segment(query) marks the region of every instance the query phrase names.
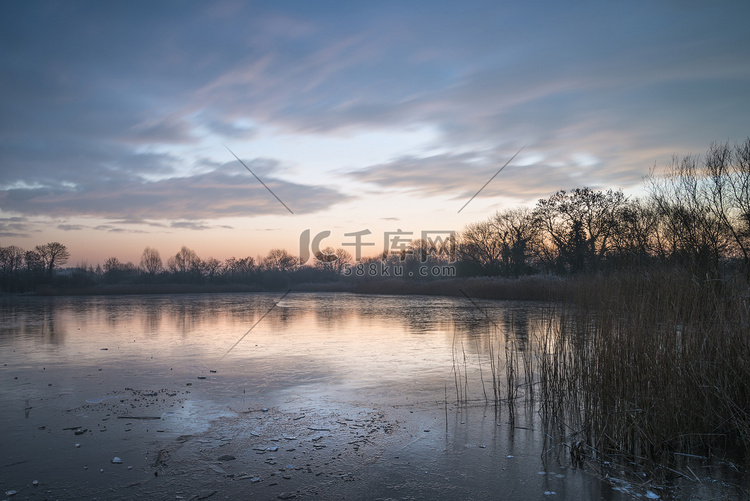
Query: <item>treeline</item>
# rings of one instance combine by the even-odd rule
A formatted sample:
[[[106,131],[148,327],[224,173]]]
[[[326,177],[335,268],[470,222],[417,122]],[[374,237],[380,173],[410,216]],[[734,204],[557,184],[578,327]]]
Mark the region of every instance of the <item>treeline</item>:
[[[33,250],[25,250],[17,246],[0,247],[0,289],[4,292],[24,292],[33,290],[41,284],[54,282],[55,272],[68,261],[70,254],[66,246],[58,242],[52,242],[42,245],[37,245]]]
[[[229,258],[223,262],[211,257],[203,259],[187,246],[163,261],[157,249],[145,248],[138,264],[110,258],[97,267],[82,265],[58,273],[70,256],[65,246],[55,241],[26,251],[16,246],[0,247],[1,283],[3,292],[30,292],[42,285],[79,288],[103,284],[253,284],[264,289],[279,289],[297,283],[338,281],[343,278],[400,277],[407,279],[438,278],[448,276],[493,276],[514,277],[537,274],[564,275],[648,266],[674,265],[702,278],[717,278],[727,273],[741,273],[750,281],[750,137],[739,145],[713,144],[703,156],[675,157],[662,174],[652,170],[645,180],[645,197],[629,198],[620,191],[598,191],[587,188],[560,191],[530,207],[503,209],[486,220],[471,224],[453,238],[436,241],[414,240],[397,253],[390,252],[355,263],[347,250],[327,248],[317,252],[310,263],[300,263],[297,257],[282,249],[273,249],[264,257]],[[441,271],[448,267],[453,271],[447,274]]]
[[[346,250],[337,254],[331,249],[326,249],[318,254],[315,266],[299,266],[297,257],[282,249],[272,249],[265,258],[244,257],[240,258],[232,257],[224,261],[213,258],[202,259],[192,250],[184,246],[174,255],[163,261],[158,250],[148,247],[143,251],[139,263],[122,262],[116,257],[110,257],[102,264],[92,265],[80,264],[72,268],[60,269],[69,260],[69,252],[63,244],[55,242],[35,247],[33,251],[25,251],[18,246],[0,247],[1,291],[19,293],[32,292],[42,287],[52,287],[56,289],[82,289],[103,285],[216,284],[236,284],[255,285],[263,289],[279,289],[295,283],[334,281],[339,277],[343,263],[352,261]],[[322,252],[329,252],[337,258],[333,260]]]
[[[749,279],[750,263],[750,139],[731,147],[726,144],[713,144],[705,155],[674,158],[662,174],[652,170],[645,180],[645,197],[628,199],[621,191],[595,191],[588,188],[560,191],[546,199],[540,199],[534,208],[518,208],[501,211],[487,220],[469,225],[461,235],[459,243],[459,258],[469,274],[516,276],[541,272],[560,274],[603,271],[631,266],[665,264],[676,265],[702,277],[716,277],[723,271],[742,271]]]

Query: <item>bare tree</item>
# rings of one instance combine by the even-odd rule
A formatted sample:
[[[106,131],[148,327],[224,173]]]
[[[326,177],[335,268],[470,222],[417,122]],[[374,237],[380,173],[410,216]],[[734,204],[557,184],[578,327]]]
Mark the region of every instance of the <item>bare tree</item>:
[[[287,251],[283,249],[272,249],[264,259],[264,267],[269,270],[276,271],[292,271],[297,265],[297,258],[292,255]]]
[[[36,245],[35,250],[40,257],[48,275],[51,277],[55,269],[63,265],[68,261],[70,254],[66,246],[58,242],[53,242],[42,245]]]
[[[106,281],[111,282],[116,282],[138,275],[138,267],[131,262],[122,263],[117,257],[110,257],[105,262],[102,268],[104,272],[103,276]]]
[[[617,230],[613,234],[613,244],[619,259],[626,261],[634,261],[641,262],[649,257],[663,255],[659,229],[660,222],[657,210],[648,200],[633,199],[627,201],[616,213]]]
[[[44,272],[45,266],[44,261],[42,257],[37,250],[30,250],[25,252],[24,257],[24,262],[26,266],[27,271],[34,276],[40,276]]]
[[[315,267],[324,271],[333,272],[336,268],[336,262],[338,258],[335,252],[334,248],[329,246],[315,253]]]
[[[110,275],[115,274],[120,271],[121,271],[123,267],[123,263],[121,263],[117,257],[111,257],[106,259],[103,266],[104,273]]]
[[[140,264],[143,269],[149,274],[154,275],[160,272],[163,268],[162,261],[158,250],[150,247],[146,247],[143,252],[141,258]]]
[[[17,246],[12,245],[7,247],[0,247],[0,264],[4,275],[11,275],[17,272],[23,266],[24,250]]]
[[[244,258],[239,259],[232,257],[227,259],[224,264],[224,268],[225,272],[234,275],[247,275],[254,271],[255,265],[255,259],[249,256]]]
[[[646,181],[650,197],[662,221],[661,241],[665,248],[665,254],[671,259],[694,267],[701,273],[718,270],[720,257],[729,249],[732,239],[729,218],[731,217],[725,203],[726,186],[725,159],[721,158],[727,152],[715,150],[707,156],[705,162],[693,155],[686,156],[681,159],[674,157],[663,173],[658,175],[653,169]]]
[[[340,273],[346,264],[350,263],[353,260],[351,254],[343,248],[339,248],[335,249],[329,246],[315,253],[316,262],[315,263],[315,267],[322,270],[336,273]]]
[[[211,279],[218,274],[221,268],[222,264],[218,259],[212,257],[208,257],[203,263],[203,267],[205,271],[208,278]]]
[[[23,264],[24,254],[24,250],[17,246],[12,245],[7,247],[0,247],[0,266],[2,269],[2,277],[0,277],[0,285],[4,291],[17,291],[21,289],[20,278],[20,271]]]
[[[336,272],[341,273],[345,266],[353,262],[353,256],[346,250],[342,248],[338,248],[334,251],[337,259],[336,262]]]
[[[458,248],[458,253],[461,259],[482,269],[485,273],[496,274],[499,269],[502,258],[502,242],[499,240],[497,228],[492,220],[469,224],[460,235],[460,242]]]
[[[503,211],[498,211],[492,219],[501,245],[501,258],[504,274],[517,276],[526,272],[529,265],[529,259],[538,254],[538,243],[539,231],[532,211],[526,208],[517,208]]]
[[[200,267],[200,259],[194,251],[184,246],[182,247],[175,256],[169,258],[167,265],[170,270],[175,273],[186,273],[190,271],[193,271]]]
[[[556,249],[557,257],[576,271],[588,265],[594,266],[605,257],[611,249],[612,238],[617,226],[617,212],[626,203],[626,198],[621,191],[594,191],[587,187],[575,189],[569,192],[562,190],[557,192],[548,199],[539,200],[534,212],[537,222]]]
[[[750,137],[742,143],[735,145],[734,149],[730,148],[728,144],[712,144],[705,156],[704,161],[706,176],[710,179],[709,190],[711,198],[710,208],[713,214],[722,224],[730,236],[731,244],[731,252],[740,256],[750,279]]]

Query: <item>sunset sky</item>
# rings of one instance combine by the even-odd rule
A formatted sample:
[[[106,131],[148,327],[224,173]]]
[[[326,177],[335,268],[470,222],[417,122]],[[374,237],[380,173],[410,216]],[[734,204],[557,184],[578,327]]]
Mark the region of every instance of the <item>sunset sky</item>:
[[[713,141],[734,143],[750,136],[750,5],[749,1],[505,2],[379,2],[281,1],[273,2],[5,1],[0,1],[0,244],[26,248],[52,241],[64,242],[72,253],[69,265],[102,263],[109,256],[138,263],[144,246],[157,247],[165,260],[186,244],[202,257],[259,256],[278,246],[298,254],[300,232],[332,231],[322,246],[354,242],[343,234],[369,229],[367,254],[382,252],[385,231],[456,231],[503,208],[532,203],[559,190],[580,187],[623,189],[633,195],[652,166],[666,164],[673,154],[703,153]],[[459,209],[523,146],[521,153],[459,214]],[[293,214],[239,163],[227,148],[237,154]]]

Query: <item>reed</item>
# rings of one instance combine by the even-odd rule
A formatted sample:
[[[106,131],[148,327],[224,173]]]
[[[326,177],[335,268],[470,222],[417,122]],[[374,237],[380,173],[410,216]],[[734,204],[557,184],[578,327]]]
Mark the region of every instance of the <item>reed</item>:
[[[540,390],[540,408],[547,424],[569,437],[582,437],[586,448],[594,455],[616,453],[658,462],[669,460],[673,453],[710,452],[718,447],[724,450],[736,447],[745,452],[750,451],[750,322],[746,289],[743,282],[733,280],[699,279],[684,271],[672,269],[643,272],[625,272],[603,277],[590,277],[571,282],[565,303],[549,312],[536,344]]]
[[[513,318],[501,328],[491,320],[484,353],[477,357],[478,375],[486,399],[493,399],[497,415],[507,406],[510,427],[515,425],[515,404],[522,399],[539,410],[545,429],[545,458],[550,452],[561,463],[604,465],[604,460],[651,470],[681,474],[676,465],[686,457],[711,456],[749,457],[750,445],[750,296],[744,278],[700,278],[680,268],[660,269],[622,271],[605,275],[572,277],[564,285],[564,299],[548,303],[534,328],[517,331]],[[477,371],[468,366],[464,343],[454,336],[453,371],[457,403],[470,404],[468,378]],[[485,376],[490,380],[492,393],[485,390]],[[482,371],[482,363],[489,367],[489,375]],[[525,332],[532,332],[531,339],[524,339]]]

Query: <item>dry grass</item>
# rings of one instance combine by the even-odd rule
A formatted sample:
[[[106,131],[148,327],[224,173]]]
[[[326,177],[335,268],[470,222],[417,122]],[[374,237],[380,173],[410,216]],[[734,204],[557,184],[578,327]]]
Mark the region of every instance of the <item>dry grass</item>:
[[[527,340],[515,327],[512,319],[505,329],[490,321],[490,333],[476,361],[467,366],[466,344],[454,334],[453,353],[453,375],[457,404],[481,400],[494,401],[497,415],[506,407],[508,423],[513,427],[517,402],[536,407],[544,422],[545,453],[556,455],[558,461],[579,465],[586,463],[595,471],[609,464],[667,475],[676,474],[696,480],[688,465],[683,473],[677,465],[687,457],[747,457],[750,452],[750,314],[747,285],[742,279],[701,280],[686,272],[675,270],[617,272],[608,276],[575,277],[565,282],[564,301],[550,302]],[[481,390],[467,383],[470,374],[476,374],[478,361]]]
[[[549,425],[567,436],[581,438],[589,450],[602,454],[615,452],[656,461],[666,461],[673,452],[709,452],[717,447],[725,450],[736,446],[747,452],[750,447],[750,321],[745,287],[731,281],[699,280],[686,273],[672,270],[646,273],[624,273],[602,278],[583,279],[571,284],[568,294],[569,302],[548,317],[536,344],[542,413]]]

